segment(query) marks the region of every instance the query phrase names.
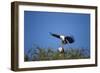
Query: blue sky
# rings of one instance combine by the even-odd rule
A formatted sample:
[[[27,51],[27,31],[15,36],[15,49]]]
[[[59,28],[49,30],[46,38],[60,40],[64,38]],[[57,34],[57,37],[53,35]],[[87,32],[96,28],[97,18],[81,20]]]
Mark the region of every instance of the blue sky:
[[[70,47],[75,48],[81,48],[90,49],[90,14],[70,13],[53,12],[47,12],[31,11],[24,11],[24,48],[26,52],[27,50],[32,48],[33,46],[33,44],[35,44],[41,47],[46,48],[52,48],[57,49],[60,45],[60,40],[53,37],[48,33],[50,32],[58,34],[62,34],[68,36],[66,35],[70,35],[74,37],[75,41],[74,43],[70,44]],[[64,46],[68,48],[68,45]]]

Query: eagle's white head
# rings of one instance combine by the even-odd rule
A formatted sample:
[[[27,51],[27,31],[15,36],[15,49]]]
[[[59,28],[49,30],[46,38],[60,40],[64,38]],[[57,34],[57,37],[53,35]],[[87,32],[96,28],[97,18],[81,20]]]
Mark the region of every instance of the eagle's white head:
[[[64,49],[61,47],[59,47],[58,50],[60,52],[64,52]]]

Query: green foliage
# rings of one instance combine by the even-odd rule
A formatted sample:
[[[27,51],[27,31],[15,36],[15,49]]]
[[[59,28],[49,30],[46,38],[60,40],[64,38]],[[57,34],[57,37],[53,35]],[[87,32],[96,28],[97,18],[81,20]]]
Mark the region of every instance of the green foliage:
[[[28,55],[25,55],[24,58],[25,61],[29,61],[29,59]]]
[[[65,52],[63,53],[61,53],[52,49],[53,48],[44,48],[36,47],[35,49],[31,49],[31,51],[27,54],[25,54],[24,60],[27,61],[37,61],[50,60],[55,60],[68,59],[82,59],[89,58],[91,57],[87,54],[88,52],[88,50],[84,49],[75,49],[77,48],[74,49],[70,48],[65,50]],[[28,54],[31,53],[31,55]]]

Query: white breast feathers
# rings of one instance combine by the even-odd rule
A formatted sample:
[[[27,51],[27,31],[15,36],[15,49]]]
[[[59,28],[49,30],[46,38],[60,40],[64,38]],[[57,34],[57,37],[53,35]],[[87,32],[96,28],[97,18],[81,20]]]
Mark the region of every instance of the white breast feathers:
[[[65,38],[65,36],[61,35],[60,36],[60,37],[63,41]]]

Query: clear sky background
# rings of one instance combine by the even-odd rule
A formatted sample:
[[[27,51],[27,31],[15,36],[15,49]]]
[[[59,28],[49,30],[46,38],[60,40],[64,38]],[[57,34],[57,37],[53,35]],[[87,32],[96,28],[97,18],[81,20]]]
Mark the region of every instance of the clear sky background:
[[[64,13],[56,12],[58,13],[54,12],[47,12],[31,11],[24,11],[24,48],[26,52],[27,50],[32,48],[35,43],[36,45],[41,47],[42,48],[52,48],[57,49],[60,45],[60,40],[56,38],[51,36],[49,33],[50,32],[58,34],[62,34],[68,36],[66,35],[70,35],[74,37],[75,41],[74,43],[70,44],[70,47],[75,48],[79,48],[90,49],[90,16],[89,14],[69,13]],[[64,46],[67,48],[68,48],[68,45]]]

